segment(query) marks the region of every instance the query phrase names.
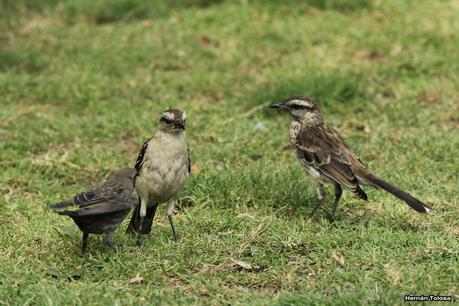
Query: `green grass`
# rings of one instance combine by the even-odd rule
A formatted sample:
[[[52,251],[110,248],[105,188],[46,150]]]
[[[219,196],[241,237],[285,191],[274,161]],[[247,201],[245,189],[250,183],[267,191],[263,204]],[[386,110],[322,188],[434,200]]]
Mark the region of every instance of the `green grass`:
[[[458,5],[456,1],[353,1],[349,0],[305,1],[151,1],[123,0],[85,1],[4,1],[0,7],[0,305],[46,305],[229,304],[233,305],[298,304],[342,305],[363,304],[386,305],[403,304],[404,294],[431,294],[458,295],[459,273],[458,153],[459,101]],[[110,170],[133,164],[143,141],[152,135],[161,111],[172,105],[186,110],[188,119],[187,137],[192,150],[193,173],[185,188],[175,218],[181,242],[173,243],[163,206],[159,211],[151,235],[140,248],[124,232],[125,222],[114,236],[120,251],[110,252],[99,237],[90,237],[89,252],[80,257],[80,233],[71,220],[54,215],[45,207],[101,180]],[[333,223],[322,210],[311,220],[306,216],[316,201],[314,187],[300,167],[288,145],[288,116],[260,106],[297,94],[313,96],[318,102],[328,121],[338,128],[372,171],[433,206],[433,214],[421,216],[387,193],[368,188],[369,203],[362,202],[346,192]],[[253,267],[246,270],[235,262],[245,261]],[[130,282],[137,276],[144,279],[140,282]],[[260,122],[266,129],[253,129]]]

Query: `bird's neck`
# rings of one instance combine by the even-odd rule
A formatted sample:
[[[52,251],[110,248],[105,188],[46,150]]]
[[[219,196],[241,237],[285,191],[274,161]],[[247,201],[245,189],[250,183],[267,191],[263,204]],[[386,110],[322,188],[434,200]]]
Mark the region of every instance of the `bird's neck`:
[[[300,121],[296,120],[293,120],[290,126],[289,131],[290,142],[291,142],[293,146],[295,146],[297,142],[297,137],[302,134],[304,133],[308,133],[308,130],[314,129],[319,127],[324,124],[324,120],[304,120]]]
[[[183,136],[184,132],[183,130],[178,129],[174,129],[167,126],[159,125],[156,131],[156,134],[163,134],[178,137]]]
[[[324,124],[324,121],[322,115],[316,114],[309,114],[304,117],[294,121],[297,121],[302,127],[306,128],[310,128],[320,126]]]
[[[289,134],[290,142],[293,144],[291,145],[295,145],[297,136],[299,135],[301,128],[301,123],[295,120],[291,123],[289,130]]]

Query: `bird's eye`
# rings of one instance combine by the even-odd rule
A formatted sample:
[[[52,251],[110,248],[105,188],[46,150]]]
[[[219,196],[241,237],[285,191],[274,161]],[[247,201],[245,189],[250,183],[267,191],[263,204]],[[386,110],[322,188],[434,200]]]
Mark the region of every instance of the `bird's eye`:
[[[164,122],[168,124],[172,124],[172,120],[168,119],[170,118],[164,117],[162,118]]]
[[[308,111],[314,110],[314,107],[313,106],[305,105],[304,105],[295,104],[291,106],[291,108],[296,109],[301,109],[310,110]]]

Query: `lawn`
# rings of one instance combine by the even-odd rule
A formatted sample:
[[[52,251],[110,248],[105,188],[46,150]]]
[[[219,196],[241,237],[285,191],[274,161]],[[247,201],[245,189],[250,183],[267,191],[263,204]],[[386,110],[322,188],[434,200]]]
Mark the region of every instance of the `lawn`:
[[[178,304],[284,305],[301,304],[332,305],[385,305],[404,304],[404,295],[434,294],[459,296],[459,211],[458,207],[459,171],[459,6],[457,1],[386,1],[372,0],[242,1],[192,0],[172,1],[108,0],[57,1],[7,0],[0,3],[0,305],[103,305]],[[87,254],[80,255],[81,234],[72,221],[49,212],[47,206],[101,181],[112,169],[133,165],[144,140],[152,136],[161,112],[169,106],[179,107],[187,112],[187,136],[194,165],[174,217],[180,241],[174,244],[163,204],[158,211],[151,236],[139,248],[125,232],[127,219],[115,234],[118,252],[109,250],[101,237],[91,236]],[[268,109],[267,105],[292,95],[309,95],[317,101],[327,121],[340,130],[367,166],[376,174],[434,207],[431,215],[420,215],[387,193],[367,187],[369,202],[363,202],[345,191],[334,222],[321,210],[312,218],[306,217],[317,200],[314,186],[296,160],[288,139],[289,115]],[[333,190],[328,188],[330,210]]]

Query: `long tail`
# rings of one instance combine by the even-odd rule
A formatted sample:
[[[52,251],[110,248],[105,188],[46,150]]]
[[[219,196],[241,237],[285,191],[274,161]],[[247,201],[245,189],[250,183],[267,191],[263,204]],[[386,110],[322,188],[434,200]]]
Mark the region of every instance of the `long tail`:
[[[48,210],[49,209],[58,214],[63,215],[71,215],[78,209],[74,209],[78,207],[71,207],[75,205],[73,198],[72,199],[68,199],[61,202],[55,203],[48,206]]]
[[[419,200],[415,198],[409,194],[401,190],[387,182],[375,176],[370,173],[366,173],[364,179],[367,183],[376,187],[380,187],[393,195],[407,203],[413,209],[420,213],[428,213],[432,210],[430,207]]]

